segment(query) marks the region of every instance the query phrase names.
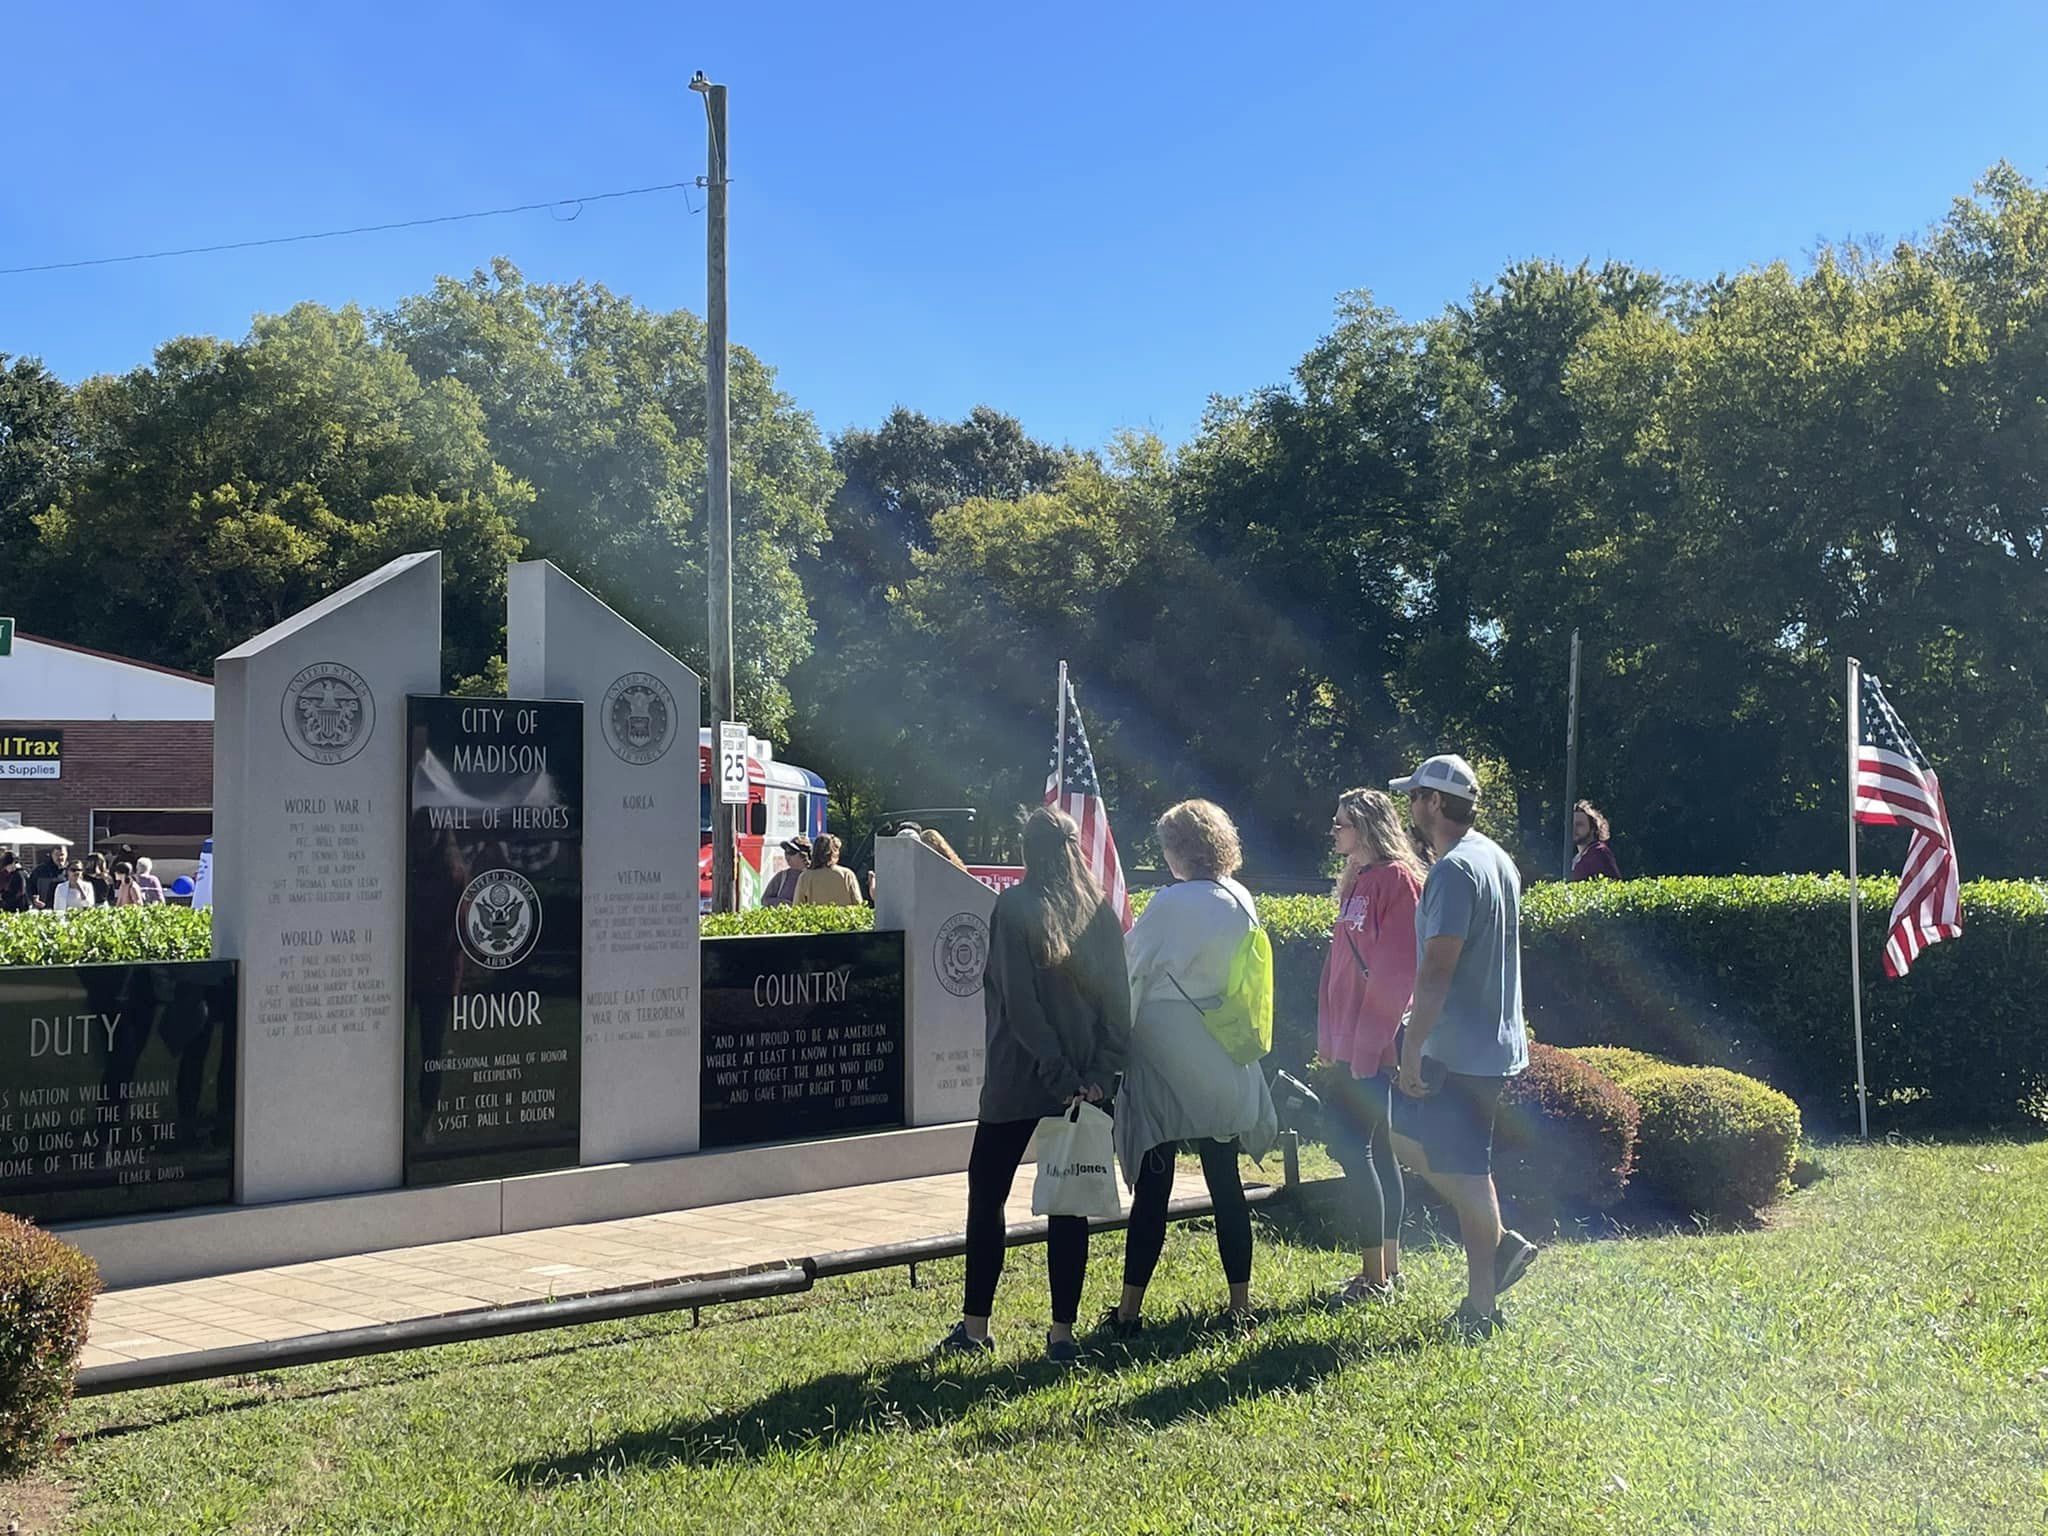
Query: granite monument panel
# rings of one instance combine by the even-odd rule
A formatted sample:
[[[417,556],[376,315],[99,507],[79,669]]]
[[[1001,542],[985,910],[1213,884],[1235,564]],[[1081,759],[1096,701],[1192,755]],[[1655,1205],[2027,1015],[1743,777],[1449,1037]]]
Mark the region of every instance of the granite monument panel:
[[[214,955],[240,960],[236,1107],[236,1199],[249,1203],[395,1187],[401,1179],[404,950],[402,884],[405,859],[405,697],[440,687],[440,564],[438,552],[400,558],[220,657],[215,667]]]
[[[583,1107],[580,1160],[586,1164],[679,1154],[698,1147],[699,999],[699,679],[691,670],[548,562],[513,565],[507,582],[509,686],[514,693],[584,701]]]
[[[976,1119],[984,1071],[986,1030],[982,977],[988,954],[990,918],[997,898],[994,891],[914,838],[883,838],[876,843],[877,929],[903,931],[907,974],[909,1123],[922,1126]]]
[[[233,1174],[236,969],[231,961],[0,968],[0,1210],[44,1224],[154,1212],[229,1201]]]
[[[416,696],[406,700],[406,734],[410,744],[404,1176],[408,1186],[507,1176],[572,1165],[577,1161],[581,1108],[583,705],[573,702]]]
[[[704,942],[702,1144],[707,1148],[801,1139],[900,1126],[905,1123],[904,1022],[904,950],[901,934],[852,933],[725,939]]]

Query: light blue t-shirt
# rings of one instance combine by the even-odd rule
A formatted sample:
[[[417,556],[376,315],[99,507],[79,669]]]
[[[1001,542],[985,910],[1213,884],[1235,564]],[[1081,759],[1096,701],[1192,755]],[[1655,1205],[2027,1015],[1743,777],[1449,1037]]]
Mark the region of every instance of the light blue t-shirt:
[[[1423,1045],[1423,1056],[1438,1060],[1453,1074],[1509,1077],[1526,1069],[1529,1054],[1522,1013],[1519,941],[1519,877],[1512,861],[1497,844],[1477,831],[1469,831],[1430,867],[1416,917],[1418,975],[1429,938],[1448,934],[1464,940],[1437,1025]]]

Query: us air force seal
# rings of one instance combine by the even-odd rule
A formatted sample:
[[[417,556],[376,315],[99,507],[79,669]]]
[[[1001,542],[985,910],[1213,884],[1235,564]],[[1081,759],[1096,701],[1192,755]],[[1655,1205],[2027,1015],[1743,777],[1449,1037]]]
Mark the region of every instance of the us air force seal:
[[[981,990],[989,946],[989,931],[985,920],[970,912],[961,912],[946,920],[939,929],[934,952],[935,970],[941,985],[954,996],[966,998]]]
[[[530,954],[541,930],[542,914],[538,893],[526,877],[513,870],[500,868],[479,875],[466,887],[457,903],[456,928],[464,951],[477,964],[489,970],[504,970],[518,964]]]
[[[675,702],[671,690],[661,678],[645,672],[630,672],[619,677],[605,693],[600,713],[605,739],[619,759],[636,766],[650,764],[663,756],[674,740],[676,720]]]
[[[332,765],[348,761],[361,751],[373,733],[375,721],[374,698],[362,675],[337,661],[309,664],[289,681],[282,700],[282,721],[285,737],[299,754],[317,764]]]

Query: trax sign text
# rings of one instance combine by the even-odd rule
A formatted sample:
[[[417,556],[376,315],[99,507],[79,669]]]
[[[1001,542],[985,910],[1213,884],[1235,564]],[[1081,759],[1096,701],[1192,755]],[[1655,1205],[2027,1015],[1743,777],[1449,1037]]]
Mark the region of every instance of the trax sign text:
[[[60,730],[24,730],[0,726],[0,779],[26,780],[30,779],[55,780],[61,778],[62,734]]]

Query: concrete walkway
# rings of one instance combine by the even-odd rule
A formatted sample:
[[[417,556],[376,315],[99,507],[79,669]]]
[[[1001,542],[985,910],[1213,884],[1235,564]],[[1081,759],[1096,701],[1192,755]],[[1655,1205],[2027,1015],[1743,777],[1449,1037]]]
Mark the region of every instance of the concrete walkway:
[[[89,1367],[368,1326],[516,1302],[566,1297],[656,1281],[717,1276],[885,1243],[960,1233],[964,1226],[966,1175],[950,1174],[611,1221],[421,1246],[108,1292],[98,1299],[81,1365]],[[1008,1208],[1011,1222],[1029,1220],[1035,1166],[1021,1166]]]

